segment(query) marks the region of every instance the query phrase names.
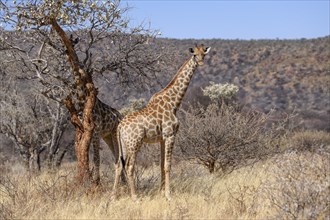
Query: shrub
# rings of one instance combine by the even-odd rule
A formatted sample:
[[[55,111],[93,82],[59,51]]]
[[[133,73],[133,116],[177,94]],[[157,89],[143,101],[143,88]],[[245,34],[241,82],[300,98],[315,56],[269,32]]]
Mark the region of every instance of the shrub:
[[[239,89],[238,87],[232,84],[227,83],[223,84],[215,84],[214,82],[210,82],[211,85],[210,86],[206,86],[203,90],[202,88],[203,94],[204,96],[208,96],[211,100],[213,102],[223,103],[228,104],[236,99],[236,96]]]
[[[273,174],[273,178],[267,179],[260,187],[261,197],[265,201],[270,201],[270,206],[275,210],[275,219],[329,219],[330,200],[329,199],[330,192],[329,173],[330,173],[329,162],[330,156],[329,151],[320,150],[319,153],[307,152],[300,152],[296,150],[290,150],[281,155],[276,156],[269,172]]]
[[[277,151],[277,148],[272,140],[277,134],[277,127],[267,128],[267,121],[272,113],[266,114],[252,110],[238,112],[235,107],[225,105],[220,107],[212,103],[205,109],[201,107],[196,108],[192,108],[188,111],[184,112],[180,121],[180,128],[177,136],[176,143],[181,150],[182,156],[184,158],[202,165],[208,168],[211,173],[218,170],[224,172],[230,171],[239,166],[257,161]]]

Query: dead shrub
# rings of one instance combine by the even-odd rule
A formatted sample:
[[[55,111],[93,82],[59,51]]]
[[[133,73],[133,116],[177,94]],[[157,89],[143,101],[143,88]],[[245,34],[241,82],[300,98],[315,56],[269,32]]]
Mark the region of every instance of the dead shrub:
[[[273,217],[276,219],[329,219],[330,215],[329,211],[330,207],[330,203],[329,199],[330,191],[329,175],[330,171],[329,162],[330,156],[329,151],[321,150],[317,153],[307,152],[300,152],[296,150],[288,151],[283,154],[277,155],[269,172],[273,174],[272,178],[266,180],[260,187],[261,196],[265,201],[268,200],[272,209],[274,209],[275,213]]]
[[[276,125],[271,128],[266,124],[273,112],[266,114],[252,110],[242,111],[238,111],[236,107],[225,105],[220,106],[212,104],[205,108],[202,107],[192,108],[182,113],[180,121],[180,128],[176,140],[176,144],[181,150],[181,156],[185,159],[195,162],[204,166],[212,173],[216,171],[228,172],[248,163],[252,163],[271,155],[277,151],[277,147],[274,141],[278,136],[281,129],[277,129]]]

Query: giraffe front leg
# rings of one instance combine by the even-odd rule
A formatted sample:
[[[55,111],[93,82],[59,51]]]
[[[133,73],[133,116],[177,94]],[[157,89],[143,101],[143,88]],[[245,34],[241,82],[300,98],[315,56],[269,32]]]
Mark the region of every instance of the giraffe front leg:
[[[164,164],[165,162],[165,142],[163,140],[160,142],[161,152],[160,164],[161,168],[161,180],[160,191],[164,190],[165,176]]]
[[[168,137],[165,140],[165,158],[164,165],[165,183],[165,196],[167,200],[169,200],[171,199],[170,190],[170,176],[171,166],[172,150],[173,150],[175,135]]]

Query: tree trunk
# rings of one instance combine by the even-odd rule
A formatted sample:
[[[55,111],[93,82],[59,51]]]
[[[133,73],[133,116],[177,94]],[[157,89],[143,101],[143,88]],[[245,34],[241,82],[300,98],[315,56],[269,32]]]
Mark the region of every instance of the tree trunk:
[[[41,167],[40,163],[40,159],[39,154],[37,148],[32,148],[28,151],[30,151],[29,166],[29,171],[33,173],[36,173],[40,171]]]
[[[54,123],[55,121],[52,131],[52,135],[50,144],[47,159],[48,163],[48,167],[49,169],[53,169],[54,167],[54,155],[56,150],[55,149],[58,145],[58,129],[60,121],[60,103],[57,103],[56,113]]]
[[[92,119],[92,114],[96,96],[97,92],[93,84],[87,82],[86,86],[88,90],[88,94],[87,98],[83,112],[82,129],[80,129],[80,126],[76,126],[76,131],[75,146],[78,162],[78,180],[81,184],[91,180],[91,174],[89,168],[89,148],[93,134],[93,129],[94,131],[95,126]]]
[[[66,147],[63,151],[59,156],[58,154],[60,150],[60,141],[67,125],[66,119],[64,117],[61,113],[62,111],[60,103],[57,103],[57,107],[56,110],[55,115],[53,115],[54,122],[54,126],[53,126],[51,139],[49,145],[47,142],[48,148],[48,152],[47,159],[48,169],[54,169],[59,167],[58,163],[59,158],[57,157],[63,157],[66,151]],[[60,161],[61,162],[63,158],[61,158]]]
[[[89,83],[86,86],[89,90],[83,113],[82,123],[78,116],[78,113],[73,104],[71,97],[66,97],[65,104],[69,111],[71,115],[71,122],[76,126],[75,135],[75,148],[78,164],[78,174],[77,179],[79,183],[83,184],[91,180],[91,174],[89,168],[89,148],[93,133],[94,127],[95,127],[92,118],[92,114],[96,96],[97,92],[93,84]]]
[[[67,152],[67,146],[57,157],[55,163],[55,168],[59,168],[60,167],[64,157]]]
[[[214,173],[215,169],[215,161],[211,160],[213,161],[209,161],[208,166],[209,171],[211,174]]]
[[[77,111],[70,95],[66,99],[64,102],[69,111],[71,115],[71,121],[74,125],[76,129],[75,140],[75,146],[76,154],[78,162],[78,174],[77,179],[80,184],[82,184],[90,182],[91,178],[89,167],[89,148],[94,130],[93,115],[92,115],[96,97],[97,91],[93,83],[92,79],[91,74],[86,72],[80,65],[78,57],[70,39],[54,18],[51,18],[50,23],[61,39],[66,49],[67,56],[75,79],[75,86],[80,92],[84,90],[86,94],[81,94],[78,98],[78,102],[84,102],[83,110],[83,114],[82,119],[78,117],[80,109]]]

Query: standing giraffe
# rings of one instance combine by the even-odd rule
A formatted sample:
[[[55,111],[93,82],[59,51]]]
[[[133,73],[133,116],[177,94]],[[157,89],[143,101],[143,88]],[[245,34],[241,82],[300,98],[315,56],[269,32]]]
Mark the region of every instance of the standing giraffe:
[[[93,111],[93,118],[95,125],[93,136],[91,142],[91,146],[93,149],[94,155],[93,153],[94,169],[93,171],[94,175],[93,180],[98,184],[100,180],[100,139],[102,138],[109,147],[115,159],[115,163],[117,164],[117,160],[119,157],[118,144],[116,136],[116,130],[119,123],[122,118],[121,114],[115,109],[107,105],[101,101],[97,97],[96,99]]]
[[[127,115],[120,123],[117,129],[117,136],[119,148],[124,148],[126,155],[125,162],[123,158],[125,156],[120,154],[120,159],[117,159],[115,180],[113,188],[113,194],[116,198],[116,190],[123,167],[127,172],[127,178],[133,200],[137,198],[133,175],[136,157],[136,155],[143,143],[160,143],[161,147],[161,190],[165,185],[165,197],[170,201],[170,175],[172,151],[174,144],[174,140],[178,129],[179,123],[176,114],[187,89],[194,72],[198,66],[203,65],[205,55],[209,52],[210,48],[202,45],[194,48],[190,48],[190,52],[194,55],[185,62],[171,81],[164,89],[153,95],[147,106],[141,110]],[[122,164],[120,160],[123,160]]]
[[[115,164],[117,164],[117,160],[119,157],[119,147],[116,136],[117,127],[122,117],[119,111],[104,103],[96,96],[94,106],[92,113],[93,121],[95,126],[92,137],[91,141],[90,146],[93,150],[93,160],[94,164],[93,173],[93,177],[92,179],[94,183],[99,184],[100,182],[100,139],[103,139],[110,149],[115,159]],[[86,78],[86,71],[79,68],[79,72],[80,76],[75,76],[75,81],[74,90],[73,94],[76,99],[77,106],[82,114],[88,94],[86,87],[87,86],[83,86],[83,82],[80,77]],[[69,41],[74,47],[76,39],[73,42],[72,34]],[[122,181],[125,182],[125,177],[126,176],[122,175]]]
[[[93,173],[93,182],[99,185],[100,179],[100,139],[103,139],[110,149],[115,159],[115,164],[117,164],[117,158],[119,158],[119,146],[117,141],[116,134],[117,127],[119,123],[123,116],[115,109],[108,105],[104,103],[96,97],[92,115],[95,126],[90,146],[93,150],[93,160],[94,164]],[[80,79],[75,79],[76,83],[74,93],[79,110],[82,112],[84,108],[85,102],[87,96],[87,92],[86,88],[82,84]],[[122,181],[125,182],[124,175],[122,175]]]
[[[93,149],[93,160],[94,164],[93,173],[92,179],[94,183],[99,184],[100,180],[100,139],[102,138],[106,143],[110,149],[115,159],[115,164],[117,164],[117,160],[119,157],[119,146],[117,141],[116,134],[117,127],[119,123],[122,118],[121,114],[115,109],[100,101],[96,96],[94,106],[92,112],[92,116],[94,124],[95,125],[91,140],[90,145]],[[71,93],[69,97],[75,96],[76,104],[74,107],[74,112],[77,105],[78,108],[78,116],[82,121],[81,114],[84,108],[86,98],[87,94],[86,88],[82,86],[82,82],[81,84],[76,83],[75,87],[74,92]],[[125,182],[124,176],[122,174],[122,181]]]

